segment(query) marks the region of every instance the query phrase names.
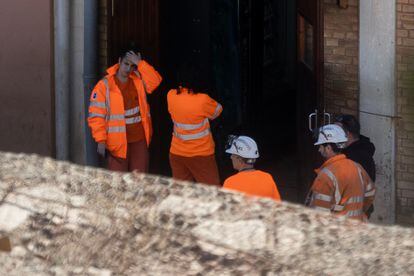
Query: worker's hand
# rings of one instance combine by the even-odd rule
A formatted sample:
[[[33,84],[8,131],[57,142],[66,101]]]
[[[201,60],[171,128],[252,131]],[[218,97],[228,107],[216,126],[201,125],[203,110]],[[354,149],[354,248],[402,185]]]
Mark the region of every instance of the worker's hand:
[[[105,157],[106,149],[106,145],[103,143],[98,143],[97,147],[97,151],[100,156]]]
[[[138,67],[139,62],[142,60],[140,52],[136,53],[132,52],[134,51],[130,51],[126,54],[126,58],[132,63],[136,64]]]

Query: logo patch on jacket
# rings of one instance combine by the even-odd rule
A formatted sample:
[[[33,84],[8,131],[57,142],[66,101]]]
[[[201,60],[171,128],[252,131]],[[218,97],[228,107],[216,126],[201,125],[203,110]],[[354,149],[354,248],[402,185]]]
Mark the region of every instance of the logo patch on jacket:
[[[92,96],[92,100],[96,100],[97,96],[97,92],[93,92]]]

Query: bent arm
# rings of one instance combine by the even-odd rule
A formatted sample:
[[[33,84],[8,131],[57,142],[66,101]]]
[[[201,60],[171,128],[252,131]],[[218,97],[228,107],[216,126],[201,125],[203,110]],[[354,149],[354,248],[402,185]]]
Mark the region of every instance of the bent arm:
[[[211,98],[207,95],[206,96],[206,101],[205,108],[204,113],[205,111],[205,116],[211,120],[213,120],[220,116],[223,110],[223,109],[222,105]]]
[[[162,80],[162,79],[161,75],[157,72],[153,66],[149,65],[146,61],[142,60],[141,60],[138,65],[138,71],[140,74],[146,88],[148,94],[151,94],[160,84]]]

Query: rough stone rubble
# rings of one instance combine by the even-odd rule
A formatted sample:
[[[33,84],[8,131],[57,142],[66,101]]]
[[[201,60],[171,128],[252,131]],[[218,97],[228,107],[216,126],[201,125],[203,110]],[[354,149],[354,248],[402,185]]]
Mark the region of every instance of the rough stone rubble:
[[[339,275],[414,275],[414,229],[396,227],[381,227],[338,218],[287,203],[280,204],[269,200],[252,198],[202,185],[175,181],[168,178],[139,174],[121,174],[93,168],[79,166],[33,155],[0,153],[0,236],[9,236],[12,246],[11,253],[0,252],[0,275],[239,275]]]

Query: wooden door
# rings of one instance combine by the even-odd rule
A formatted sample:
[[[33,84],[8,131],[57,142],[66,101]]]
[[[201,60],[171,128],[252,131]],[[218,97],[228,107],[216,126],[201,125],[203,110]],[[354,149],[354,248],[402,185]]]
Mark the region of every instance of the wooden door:
[[[117,62],[119,52],[122,48],[127,47],[130,42],[135,42],[142,54],[144,58],[154,65],[158,65],[159,61],[159,0],[107,0],[108,28],[108,64],[113,64]]]
[[[170,122],[165,100],[165,93],[167,88],[165,85],[167,77],[161,65],[160,34],[160,0],[107,0],[108,28],[108,64],[111,65],[118,62],[119,51],[125,47],[129,47],[129,42],[134,42],[141,52],[143,59],[153,65],[163,78],[161,85],[154,93],[148,96],[148,100],[151,107],[151,113],[154,131],[150,149],[150,173],[169,175],[168,157],[169,143],[171,132],[168,128],[171,123]]]
[[[308,116],[312,113],[316,113],[316,117],[312,117],[312,129],[321,124],[324,112],[323,81],[323,0],[297,0],[297,65],[298,97],[298,142],[299,172],[301,185],[300,198],[304,198],[314,177],[313,169],[320,165],[321,160],[317,151],[313,145],[314,141],[313,134],[309,128]]]

